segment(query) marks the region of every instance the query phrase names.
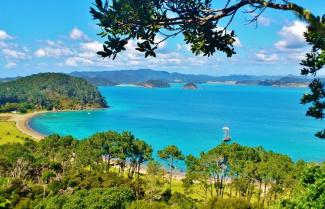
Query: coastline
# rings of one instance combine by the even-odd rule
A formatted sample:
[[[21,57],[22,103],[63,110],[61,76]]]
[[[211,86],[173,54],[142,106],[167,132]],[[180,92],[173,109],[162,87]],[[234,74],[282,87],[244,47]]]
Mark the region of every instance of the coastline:
[[[87,108],[89,109],[79,110],[67,110],[47,111],[37,111],[30,113],[23,114],[15,113],[0,113],[0,117],[7,117],[6,121],[11,121],[16,123],[16,126],[18,130],[34,139],[39,141],[43,139],[47,136],[43,134],[42,134],[35,130],[30,127],[29,124],[30,120],[37,116],[41,114],[47,113],[66,112],[85,111],[90,111],[104,109],[108,109],[106,108]]]
[[[29,123],[32,118],[40,114],[46,113],[50,111],[40,111],[38,112],[28,113],[24,114],[12,113],[4,113],[0,114],[0,116],[7,117],[8,117],[7,121],[11,121],[16,123],[16,126],[18,130],[27,135],[37,140],[41,140],[46,137],[46,136],[36,131],[29,126]]]

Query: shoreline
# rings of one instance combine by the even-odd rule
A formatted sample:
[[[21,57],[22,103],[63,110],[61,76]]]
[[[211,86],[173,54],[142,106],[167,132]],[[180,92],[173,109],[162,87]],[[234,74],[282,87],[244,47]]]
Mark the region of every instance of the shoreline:
[[[0,113],[0,117],[7,117],[9,118],[5,120],[7,121],[11,121],[16,123],[16,126],[18,130],[34,139],[38,141],[43,139],[47,136],[43,134],[42,134],[30,127],[29,122],[35,117],[41,114],[50,113],[68,112],[83,111],[92,111],[96,110],[107,109],[108,108],[90,108],[92,109],[76,110],[67,110],[47,111],[37,111],[30,113],[21,114],[17,113]]]
[[[48,113],[50,111],[41,111],[37,112],[23,114],[13,113],[1,113],[0,116],[8,117],[7,121],[11,121],[16,123],[16,126],[18,130],[36,140],[41,140],[45,138],[47,136],[45,135],[40,133],[33,129],[29,126],[29,123],[32,118],[36,116],[44,113]]]
[[[41,114],[52,113],[66,112],[85,111],[90,111],[94,110],[107,109],[105,108],[98,108],[98,109],[76,110],[70,110],[48,111],[38,111],[30,113],[23,114],[15,113],[0,113],[0,117],[2,117],[7,118],[2,121],[6,121],[15,122],[16,126],[17,129],[21,132],[29,136],[33,139],[39,141],[45,138],[47,136],[43,134],[42,134],[35,130],[30,127],[29,122],[35,117]],[[185,178],[185,172],[175,169],[173,175],[173,180],[181,180]],[[147,169],[146,165],[142,165],[141,170],[140,168],[140,173],[146,175],[147,173]],[[164,171],[164,175],[167,179],[169,176],[168,169],[164,167],[165,173]]]

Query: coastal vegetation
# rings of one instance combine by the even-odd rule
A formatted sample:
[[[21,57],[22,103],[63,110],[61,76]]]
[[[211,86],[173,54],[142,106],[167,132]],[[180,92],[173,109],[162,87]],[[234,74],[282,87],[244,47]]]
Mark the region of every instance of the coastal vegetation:
[[[287,156],[267,151],[260,147],[254,148],[246,147],[235,143],[231,144],[222,144],[197,156],[190,155],[185,157],[177,147],[171,146],[157,152],[158,156],[167,161],[170,171],[166,171],[163,165],[153,159],[154,154],[151,146],[128,132],[119,133],[110,131],[95,134],[87,139],[81,141],[68,136],[51,135],[38,142],[26,139],[24,143],[5,144],[0,146],[0,208],[40,208],[44,209],[61,208],[122,208],[137,209],[154,208],[193,209],[249,208],[323,208],[325,202],[324,193],[324,186],[325,164],[307,163],[303,161],[294,162]],[[182,177],[171,181],[170,177],[174,178],[173,171],[176,159],[185,160],[186,170]]]
[[[198,86],[194,83],[188,83],[183,86],[184,89],[188,89],[193,90],[198,89]]]
[[[136,85],[142,86],[146,88],[166,88],[170,87],[170,84],[168,82],[161,80],[148,80],[148,81],[140,83],[139,83]]]
[[[76,110],[92,108],[99,108],[106,107],[106,103],[104,99],[96,88],[86,80],[72,77],[68,75],[59,73],[42,73],[21,78],[16,80],[0,83],[0,112],[10,112],[15,111],[23,113],[33,110],[63,110],[67,109],[72,110]]]

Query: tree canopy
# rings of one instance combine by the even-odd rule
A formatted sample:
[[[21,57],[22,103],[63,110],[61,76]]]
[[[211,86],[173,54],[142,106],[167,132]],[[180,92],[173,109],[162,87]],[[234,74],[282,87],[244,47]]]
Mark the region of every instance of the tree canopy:
[[[308,23],[308,29],[305,34],[306,40],[312,47],[311,52],[307,53],[305,58],[301,63],[302,67],[301,74],[316,76],[316,73],[324,67],[325,63],[325,16],[321,17],[315,15],[310,11],[298,5],[287,0],[224,0],[224,6],[219,8],[214,8],[211,0],[117,0],[109,1],[95,0],[95,7],[91,7],[90,11],[102,31],[99,35],[107,40],[103,43],[103,50],[97,53],[101,56],[115,59],[118,54],[126,49],[125,46],[131,40],[136,40],[137,44],[136,50],[143,52],[145,57],[151,56],[156,57],[156,51],[161,43],[166,40],[182,33],[185,43],[190,45],[191,50],[195,55],[212,56],[218,51],[225,53],[229,58],[236,53],[234,46],[236,34],[234,30],[230,30],[229,28],[235,16],[242,10],[251,17],[249,23],[256,22],[260,16],[267,8],[292,12],[300,19]],[[306,104],[311,104],[306,115],[319,119],[324,118],[325,101],[324,103],[325,92],[323,86],[319,79],[315,78],[310,84],[311,91],[302,98],[301,103]],[[315,135],[321,138],[325,138],[325,131],[320,131]],[[164,37],[159,40],[158,35]]]
[[[197,156],[186,156],[186,171],[182,180],[175,179],[171,188],[170,177],[158,162],[152,160],[152,151],[151,146],[127,132],[119,133],[110,131],[96,134],[84,140],[77,140],[70,136],[62,137],[58,135],[51,135],[38,142],[27,140],[20,144],[6,144],[0,146],[0,208],[50,209],[55,208],[158,208],[192,209],[207,208],[215,209],[222,208],[271,208],[277,206],[277,208],[316,208],[322,209],[324,204],[324,178],[325,164],[308,163],[301,161],[294,162],[287,156],[267,151],[260,147],[253,148],[235,144],[222,144]],[[183,159],[182,152],[173,145],[158,153],[164,159]],[[146,174],[134,175],[146,161]]]
[[[173,174],[173,170],[175,169],[175,165],[174,165],[176,161],[180,160],[184,160],[184,157],[181,151],[175,145],[171,145],[169,146],[168,146],[163,149],[158,151],[158,156],[162,159],[167,161],[170,168],[170,186],[171,186]]]
[[[0,112],[7,112],[14,111],[25,112],[28,110],[50,110],[55,109],[59,110],[66,109],[79,109],[96,108],[107,107],[106,103],[97,88],[84,79],[72,77],[68,75],[60,73],[41,73],[35,75],[29,76],[0,84]]]

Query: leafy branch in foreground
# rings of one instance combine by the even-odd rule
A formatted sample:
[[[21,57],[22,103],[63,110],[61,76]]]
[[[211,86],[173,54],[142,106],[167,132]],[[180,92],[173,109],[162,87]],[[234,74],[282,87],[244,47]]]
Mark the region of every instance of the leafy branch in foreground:
[[[320,17],[313,14],[308,10],[298,5],[287,0],[224,0],[224,6],[217,8],[213,8],[212,0],[118,0],[108,1],[96,0],[94,6],[90,11],[95,20],[99,21],[98,25],[102,30],[100,36],[107,39],[103,45],[103,50],[97,53],[105,58],[115,59],[119,53],[126,50],[126,46],[131,39],[137,42],[137,50],[144,53],[145,57],[151,56],[156,58],[156,52],[160,44],[168,39],[182,34],[184,38],[185,43],[191,45],[191,50],[195,55],[212,56],[218,51],[225,53],[228,58],[236,53],[234,47],[235,40],[236,36],[234,31],[229,28],[237,13],[243,10],[245,14],[249,16],[248,23],[257,23],[258,19],[265,10],[269,8],[277,10],[290,11],[294,13],[298,18],[308,23],[308,30],[305,35],[307,42],[312,45],[312,51],[306,55],[306,59],[301,63],[304,67],[301,73],[304,75],[311,75],[316,76],[317,71],[324,67],[325,57],[324,53],[325,29],[324,17]],[[310,85],[311,93],[305,95],[302,101],[303,105],[311,102],[312,106],[306,114],[321,120],[324,116],[323,111],[325,108],[323,89],[321,82],[316,79]],[[325,130],[316,134],[319,138],[325,138]]]

